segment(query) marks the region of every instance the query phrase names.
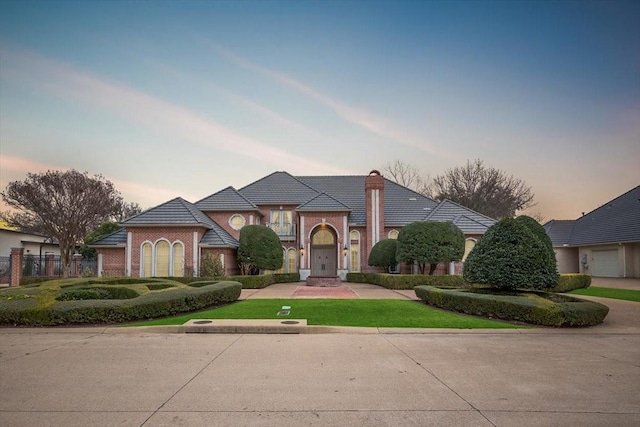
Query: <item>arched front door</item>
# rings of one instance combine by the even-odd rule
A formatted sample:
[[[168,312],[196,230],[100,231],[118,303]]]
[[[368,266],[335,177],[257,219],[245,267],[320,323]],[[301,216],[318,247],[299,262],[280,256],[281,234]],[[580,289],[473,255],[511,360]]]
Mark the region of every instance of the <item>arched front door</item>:
[[[311,237],[311,270],[310,275],[316,277],[337,277],[337,239],[332,229],[325,226],[319,226],[313,233]]]

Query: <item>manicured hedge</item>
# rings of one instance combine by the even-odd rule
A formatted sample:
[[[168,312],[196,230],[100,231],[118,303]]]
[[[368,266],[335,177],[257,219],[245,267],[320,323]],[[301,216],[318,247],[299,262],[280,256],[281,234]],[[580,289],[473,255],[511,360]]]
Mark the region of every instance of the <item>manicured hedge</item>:
[[[274,283],[293,283],[300,282],[300,274],[298,273],[280,273],[276,274],[273,274],[274,279]]]
[[[124,300],[88,300],[56,302],[48,307],[41,307],[37,305],[36,298],[3,302],[0,306],[0,324],[39,326],[47,326],[67,324],[89,323],[94,324],[124,322],[170,316],[181,313],[197,310],[216,305],[236,301],[240,295],[241,286],[238,282],[225,281],[198,288],[183,288],[167,290],[162,292],[151,292],[132,299]]]
[[[584,288],[588,288],[591,283],[591,276],[586,274],[561,274],[557,285],[549,290],[551,292],[569,292],[573,290]]]
[[[519,321],[531,324],[549,326],[568,326],[572,327],[591,326],[602,323],[609,310],[606,305],[557,294],[542,292],[497,292],[486,289],[471,290],[467,289],[443,289],[430,286],[416,286],[415,291],[418,298],[433,306],[449,310],[468,314],[514,321]]]
[[[378,285],[389,289],[400,290],[410,290],[419,285],[427,285],[439,287],[445,287],[458,288],[466,285],[461,275],[408,275],[377,273],[348,273],[346,277],[348,282],[359,283],[368,283]]]
[[[264,288],[276,282],[275,281],[274,275],[251,275],[243,276],[230,276],[228,280],[233,280],[241,283],[243,289],[259,289]]]

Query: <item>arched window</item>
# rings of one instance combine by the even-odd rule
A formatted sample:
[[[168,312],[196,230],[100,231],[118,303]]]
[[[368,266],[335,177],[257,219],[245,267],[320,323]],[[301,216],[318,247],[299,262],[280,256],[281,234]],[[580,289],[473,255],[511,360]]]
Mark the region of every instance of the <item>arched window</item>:
[[[389,230],[388,237],[390,239],[397,239],[399,234],[400,233],[396,230],[391,230],[390,232]]]
[[[283,246],[282,251],[282,258],[283,262],[281,267],[280,269],[272,271],[276,274],[279,274],[286,273],[287,259],[286,254],[287,256],[287,252],[285,248]]]
[[[313,245],[335,245],[335,239],[333,234],[330,230],[326,229],[320,229],[313,235],[312,242]]]
[[[462,261],[466,260],[467,257],[476,244],[476,240],[471,238],[469,238],[465,240],[465,251],[463,256]]]
[[[360,233],[356,230],[352,230],[350,233],[350,250],[351,272],[360,272],[360,252],[359,248],[360,244]]]
[[[171,274],[169,273],[170,261],[170,244],[165,240],[161,240],[156,242],[155,265],[155,277],[167,277]]]
[[[152,274],[153,255],[152,244],[149,242],[144,242],[141,247],[140,261],[140,277],[151,277],[153,273]]]
[[[290,248],[287,252],[287,272],[290,273],[295,273],[297,269],[296,262],[297,257],[296,254],[296,250],[292,248]]]
[[[173,242],[172,265],[172,276],[179,277],[184,277],[184,245],[180,242]]]

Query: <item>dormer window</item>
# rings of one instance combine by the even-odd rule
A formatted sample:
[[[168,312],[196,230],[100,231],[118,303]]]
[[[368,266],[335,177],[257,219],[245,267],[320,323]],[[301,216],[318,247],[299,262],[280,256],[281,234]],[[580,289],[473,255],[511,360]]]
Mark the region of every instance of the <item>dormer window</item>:
[[[235,230],[240,230],[246,224],[246,220],[243,215],[237,214],[235,214],[230,217],[229,222],[230,227]]]

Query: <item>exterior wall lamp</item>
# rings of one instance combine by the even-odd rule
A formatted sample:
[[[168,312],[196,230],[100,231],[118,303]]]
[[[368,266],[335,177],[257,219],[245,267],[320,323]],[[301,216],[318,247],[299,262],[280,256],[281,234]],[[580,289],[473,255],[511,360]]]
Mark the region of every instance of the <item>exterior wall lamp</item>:
[[[346,245],[345,245],[343,249],[343,255],[346,256],[347,256],[348,252],[348,249]]]

